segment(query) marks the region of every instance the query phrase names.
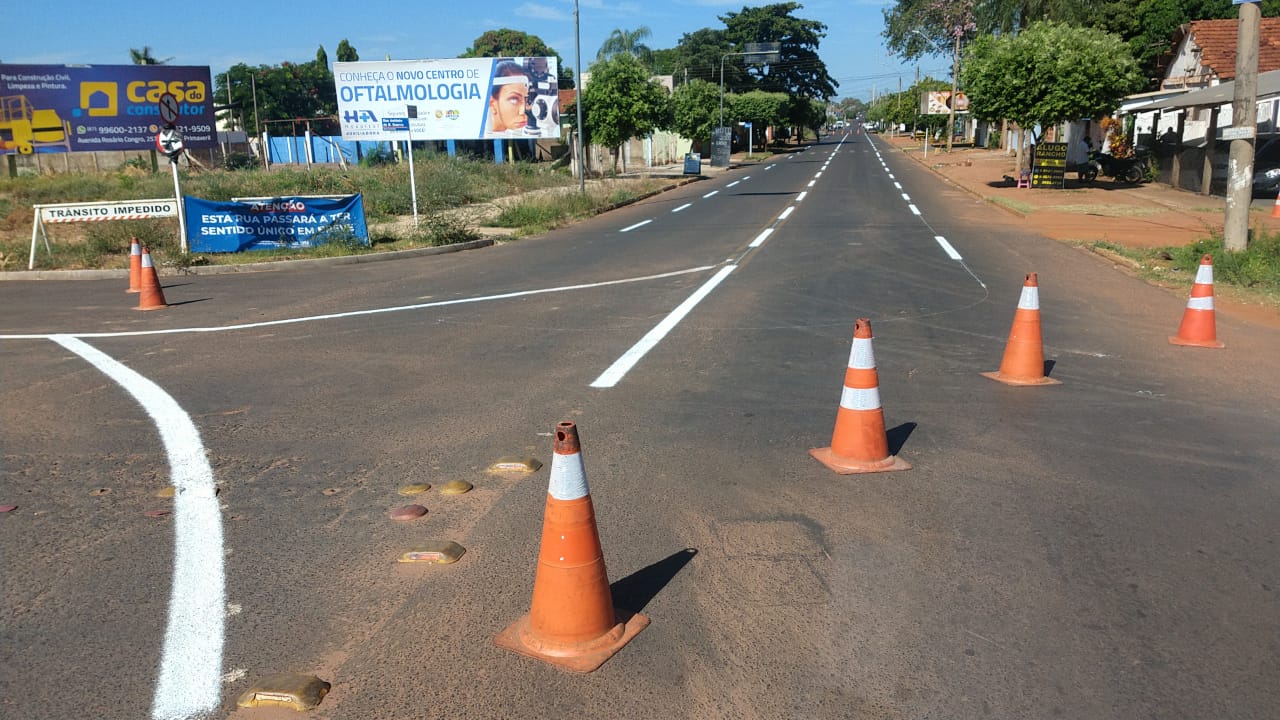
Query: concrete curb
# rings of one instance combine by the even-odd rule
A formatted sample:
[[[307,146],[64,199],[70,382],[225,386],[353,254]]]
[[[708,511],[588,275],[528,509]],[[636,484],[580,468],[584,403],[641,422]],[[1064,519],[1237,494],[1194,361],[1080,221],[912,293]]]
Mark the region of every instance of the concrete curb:
[[[494,238],[483,238],[470,242],[397,251],[311,259],[289,260],[238,265],[216,266],[197,266],[184,271],[159,269],[161,277],[213,275],[243,273],[276,272],[397,260],[412,257],[429,256],[487,247],[495,243]],[[0,273],[0,281],[45,280],[72,280],[127,279],[129,270],[125,269],[115,270],[43,270]]]

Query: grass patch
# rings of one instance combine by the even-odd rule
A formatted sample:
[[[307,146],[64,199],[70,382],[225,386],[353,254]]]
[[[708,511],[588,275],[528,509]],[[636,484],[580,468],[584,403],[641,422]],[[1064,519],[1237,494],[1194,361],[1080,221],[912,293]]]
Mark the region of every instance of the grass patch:
[[[1129,248],[1109,242],[1089,243],[1090,248],[1127,259],[1143,278],[1166,287],[1189,289],[1193,283],[1203,255],[1211,255],[1213,260],[1215,293],[1280,309],[1280,233],[1274,234],[1258,229],[1243,252],[1226,252],[1222,236],[1217,235],[1183,246],[1152,249]]]
[[[563,192],[534,194],[507,205],[498,215],[486,223],[494,227],[515,228],[518,235],[531,235],[546,232],[569,223],[636,200],[666,186],[664,182],[655,180],[638,180],[610,186],[589,188],[586,192]]]
[[[986,198],[988,202],[1005,207],[1021,214],[1028,215],[1035,211],[1036,207],[1027,203],[1003,197],[994,196]]]

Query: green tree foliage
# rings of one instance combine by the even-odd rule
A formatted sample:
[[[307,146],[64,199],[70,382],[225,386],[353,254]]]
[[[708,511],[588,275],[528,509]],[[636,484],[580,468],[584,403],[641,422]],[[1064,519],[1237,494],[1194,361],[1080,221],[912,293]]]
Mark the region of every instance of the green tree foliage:
[[[726,101],[728,107],[727,111],[734,122],[751,122],[754,127],[762,128],[772,125],[784,125],[788,123],[791,97],[784,93],[777,93],[756,90],[729,96]]]
[[[968,47],[962,67],[961,78],[969,96],[971,112],[978,118],[990,120],[1009,119],[1024,127],[1049,126],[1065,121],[1112,112],[1122,96],[1141,86],[1141,77],[1126,44],[1117,36],[1092,29],[1051,22],[1037,22],[1017,35],[980,37]]]
[[[592,64],[590,81],[581,93],[585,128],[585,138],[588,142],[609,147],[613,152],[616,168],[619,147],[631,137],[647,135],[657,129],[668,127],[670,123],[669,99],[665,88],[649,80],[649,73],[639,60],[628,54],[620,54],[606,60]]]
[[[725,14],[719,18],[726,26],[725,37],[736,51],[741,51],[747,43],[762,42],[779,42],[781,46],[779,61],[768,66],[767,72],[763,67],[754,66],[747,72],[753,83],[750,88],[769,92],[781,92],[804,98],[828,99],[835,95],[836,82],[830,75],[818,54],[819,43],[826,34],[827,26],[820,22],[795,17],[792,13],[803,7],[797,2],[783,2],[760,7],[744,7],[741,12]],[[738,89],[738,85],[729,85],[726,67],[726,86]]]
[[[228,77],[231,85],[231,103],[239,105],[246,120],[246,128],[262,128],[267,121],[335,117],[337,112],[336,88],[331,70],[318,62],[296,63],[285,62],[275,66],[262,65],[254,67],[241,63],[231,67],[228,72],[215,77],[215,97],[227,98]],[[312,122],[312,132],[323,133],[336,132],[336,124],[330,128],[322,122]],[[272,134],[281,135],[293,132],[290,126],[277,125],[270,129]],[[258,115],[254,116],[254,88],[255,84]],[[299,125],[297,130],[300,134],[306,126]]]
[[[483,32],[459,57],[463,58],[534,57],[555,57],[557,61],[557,81],[559,89],[571,89],[575,87],[572,71],[555,50],[547,45],[540,37],[521,31],[505,28]]]
[[[319,65],[327,67],[328,65],[328,56],[322,44],[317,50],[315,62]]]
[[[718,111],[719,89],[717,85],[702,79],[693,79],[676,87],[671,98],[672,117],[671,130],[699,144],[710,140],[712,131],[719,123]]]
[[[344,38],[339,43],[336,50],[336,57],[338,62],[355,62],[359,61],[359,56],[357,50],[351,46],[348,40]]]
[[[614,29],[599,49],[596,57],[596,61],[605,60],[623,54],[631,55],[640,61],[647,69],[652,67],[652,50],[643,41],[652,35],[651,29],[646,26],[641,26],[633,30]]]
[[[671,73],[677,84],[698,79],[719,85],[721,60],[724,55],[734,50],[722,29],[702,28],[691,33],[684,34],[673,51],[674,56]],[[747,88],[748,78],[740,63],[727,63],[725,67],[725,88]]]

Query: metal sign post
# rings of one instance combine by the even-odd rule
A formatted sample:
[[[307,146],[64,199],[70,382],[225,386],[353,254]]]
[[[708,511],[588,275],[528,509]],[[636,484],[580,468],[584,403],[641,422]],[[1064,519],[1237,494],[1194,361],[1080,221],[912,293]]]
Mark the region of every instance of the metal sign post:
[[[176,126],[179,114],[178,102],[175,96],[165,92],[158,101],[158,109],[164,126],[156,136],[156,145],[169,159],[174,185],[179,227],[180,252],[185,255],[188,250],[184,211],[178,171],[177,159],[183,152],[183,136]]]
[[[417,106],[413,105],[406,105],[408,121],[406,124],[406,130],[408,133],[408,147],[410,178],[411,192],[415,231],[419,226],[418,204],[416,190],[416,174],[414,168],[414,163],[412,149],[412,141],[411,120],[418,118]]]

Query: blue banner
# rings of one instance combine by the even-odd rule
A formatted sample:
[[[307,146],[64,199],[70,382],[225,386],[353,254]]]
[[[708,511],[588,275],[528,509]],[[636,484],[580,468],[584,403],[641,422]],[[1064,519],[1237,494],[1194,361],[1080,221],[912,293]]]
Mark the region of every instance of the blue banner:
[[[236,252],[244,250],[259,250],[315,247],[332,241],[345,242],[355,241],[368,246],[369,240],[361,194],[335,199],[292,196],[240,202],[219,202],[183,196],[189,248],[194,252]]]
[[[156,136],[163,125],[159,102],[167,94],[175,101],[177,118],[175,124],[184,137],[185,146],[192,149],[217,147],[217,141],[209,67],[150,65],[0,65],[0,155],[117,150],[149,150],[155,148]]]

